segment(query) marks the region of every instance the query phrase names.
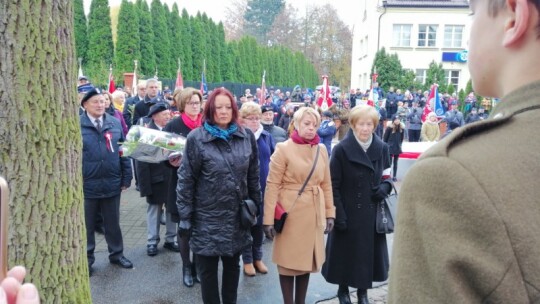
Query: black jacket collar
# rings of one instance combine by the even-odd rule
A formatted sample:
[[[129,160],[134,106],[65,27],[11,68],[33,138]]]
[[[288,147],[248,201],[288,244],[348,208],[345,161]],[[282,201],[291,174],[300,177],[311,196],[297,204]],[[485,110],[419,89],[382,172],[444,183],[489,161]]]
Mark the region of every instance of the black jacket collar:
[[[366,153],[357,141],[351,129],[341,143],[346,156],[351,162],[355,162],[363,165],[373,170],[374,170],[372,163],[382,158],[384,142],[381,141],[377,135],[373,134],[373,139],[371,144]]]

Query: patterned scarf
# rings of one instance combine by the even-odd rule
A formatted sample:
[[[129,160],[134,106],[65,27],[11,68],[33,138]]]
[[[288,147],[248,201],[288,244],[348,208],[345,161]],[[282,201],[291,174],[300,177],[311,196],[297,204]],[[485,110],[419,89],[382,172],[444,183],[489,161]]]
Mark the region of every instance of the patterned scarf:
[[[293,134],[291,136],[292,141],[298,144],[309,144],[312,146],[319,144],[320,140],[320,138],[318,134],[316,134],[314,138],[312,140],[308,140],[303,138],[299,135],[297,130],[294,130]]]
[[[203,126],[204,126],[205,130],[209,132],[212,136],[223,139],[228,141],[230,139],[231,135],[237,132],[238,128],[236,124],[235,123],[231,124],[227,130],[220,129],[220,128],[214,125],[212,125],[207,122],[205,122]]]

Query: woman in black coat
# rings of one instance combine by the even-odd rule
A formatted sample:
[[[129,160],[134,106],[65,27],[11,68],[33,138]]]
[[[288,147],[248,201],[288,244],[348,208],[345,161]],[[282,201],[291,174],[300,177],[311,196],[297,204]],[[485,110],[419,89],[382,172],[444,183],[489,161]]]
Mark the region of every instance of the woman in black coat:
[[[401,122],[399,116],[393,114],[392,119],[385,131],[384,136],[384,142],[388,144],[389,148],[389,152],[393,160],[393,166],[392,164],[393,172],[393,176],[392,180],[397,182],[397,173],[399,156],[402,152],[402,144],[404,137],[404,126]]]
[[[194,129],[201,126],[201,112],[202,96],[199,90],[189,87],[174,93],[174,106],[179,110],[180,115],[169,122],[163,130],[165,131],[177,134],[187,138],[188,134]],[[188,287],[192,287],[198,281],[195,261],[192,262],[190,258],[189,235],[182,236],[178,235],[178,240],[183,268],[183,284]],[[177,196],[176,189],[178,181],[178,170],[180,159],[170,161],[170,173],[167,206],[167,210],[171,215],[172,222],[178,223],[180,220],[176,203]]]
[[[336,209],[335,229],[328,236],[326,248],[326,260],[322,269],[322,274],[328,282],[339,285],[338,296],[340,303],[351,303],[348,290],[349,286],[357,288],[359,303],[369,303],[367,297],[367,289],[372,288],[372,282],[386,281],[388,277],[389,263],[386,239],[386,235],[376,233],[375,229],[376,209],[376,204],[389,194],[392,188],[392,184],[389,177],[390,167],[390,159],[388,151],[388,146],[373,134],[379,119],[379,115],[375,108],[367,105],[356,106],[350,113],[349,120],[351,128],[346,137],[334,147],[330,164],[334,202]]]
[[[259,158],[256,140],[252,132],[238,125],[238,110],[232,94],[224,88],[218,88],[213,91],[206,104],[203,115],[203,126],[192,131],[188,136],[178,174],[177,197],[177,207],[180,215],[179,232],[181,236],[191,234],[190,245],[192,251],[196,254],[197,270],[200,276],[203,303],[236,303],[240,272],[239,261],[241,251],[252,243],[250,228],[242,226],[240,222],[241,200],[251,198],[261,210],[261,191],[259,181]],[[218,284],[218,262],[222,262],[223,272],[221,296]]]

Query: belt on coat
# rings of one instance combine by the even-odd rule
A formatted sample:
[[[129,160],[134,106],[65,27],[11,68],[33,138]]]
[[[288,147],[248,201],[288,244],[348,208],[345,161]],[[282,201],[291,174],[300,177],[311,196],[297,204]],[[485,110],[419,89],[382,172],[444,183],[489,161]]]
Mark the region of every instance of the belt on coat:
[[[316,212],[316,220],[317,226],[325,228],[326,224],[324,219],[322,219],[321,214],[324,213],[324,205],[321,201],[321,197],[320,195],[322,191],[319,186],[311,186],[307,185],[304,190],[304,192],[312,192],[314,197],[312,201],[314,206],[313,206]],[[303,184],[287,184],[282,186],[282,189],[291,190],[298,192],[301,188]]]

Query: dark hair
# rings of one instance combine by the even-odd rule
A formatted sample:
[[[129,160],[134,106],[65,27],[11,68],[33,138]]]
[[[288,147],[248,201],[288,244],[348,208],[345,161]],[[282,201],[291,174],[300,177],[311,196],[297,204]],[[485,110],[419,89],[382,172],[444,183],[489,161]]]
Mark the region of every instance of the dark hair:
[[[228,97],[231,103],[232,113],[232,118],[231,123],[238,124],[238,117],[239,113],[238,108],[236,103],[231,92],[226,89],[222,87],[223,88],[216,88],[209,96],[204,108],[202,120],[207,122],[210,124],[215,125],[214,116],[216,112],[216,107],[215,105],[217,96],[222,95]]]

